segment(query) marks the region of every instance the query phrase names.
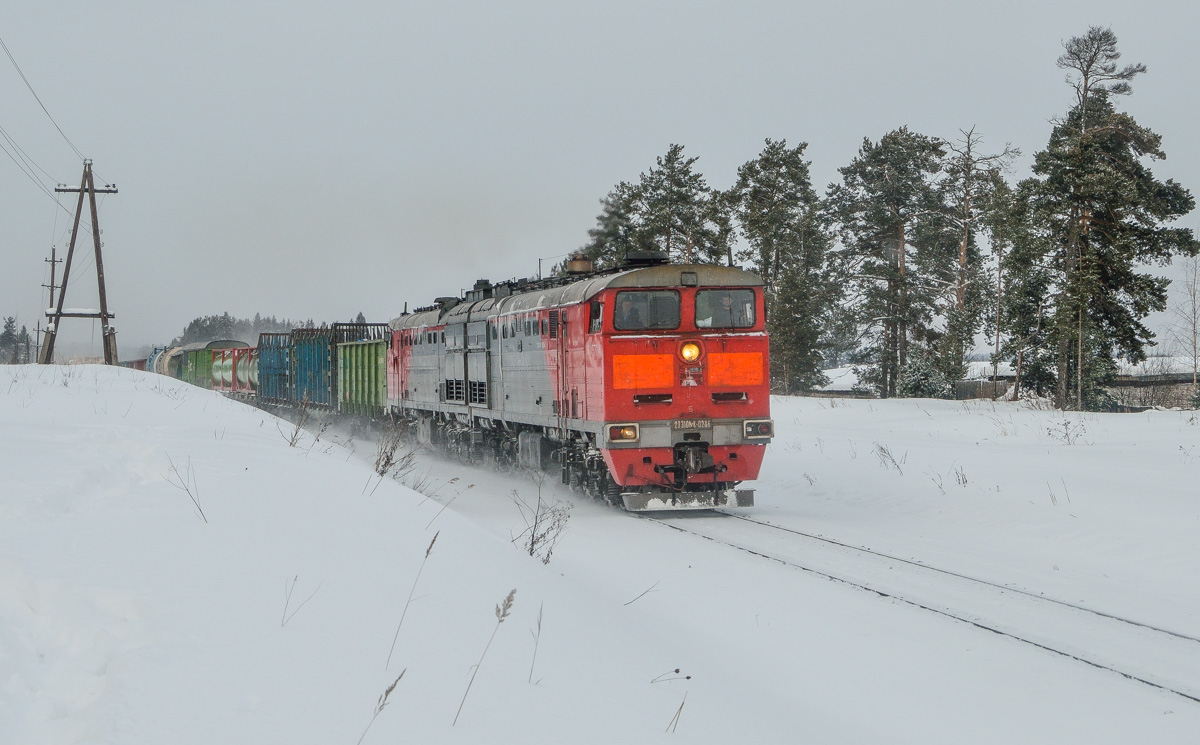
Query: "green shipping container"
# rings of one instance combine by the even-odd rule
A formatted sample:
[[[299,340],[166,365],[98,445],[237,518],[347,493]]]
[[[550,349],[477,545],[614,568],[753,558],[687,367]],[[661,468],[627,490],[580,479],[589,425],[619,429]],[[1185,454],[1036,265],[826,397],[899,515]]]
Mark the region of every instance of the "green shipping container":
[[[343,413],[379,418],[386,412],[386,361],[388,340],[381,339],[372,341],[345,342],[338,344],[338,408]]]
[[[191,384],[204,388],[212,388],[212,349],[206,349],[191,350],[187,352],[185,367],[184,379]]]

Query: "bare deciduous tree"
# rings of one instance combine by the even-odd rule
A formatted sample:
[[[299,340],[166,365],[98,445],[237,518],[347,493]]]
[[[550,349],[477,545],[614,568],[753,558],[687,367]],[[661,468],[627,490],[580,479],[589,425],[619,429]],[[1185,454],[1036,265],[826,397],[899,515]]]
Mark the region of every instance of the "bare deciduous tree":
[[[1171,307],[1173,319],[1169,327],[1169,336],[1179,349],[1190,358],[1193,376],[1193,388],[1200,384],[1200,257],[1193,256],[1185,259],[1181,264],[1183,275],[1174,285],[1182,290]]]

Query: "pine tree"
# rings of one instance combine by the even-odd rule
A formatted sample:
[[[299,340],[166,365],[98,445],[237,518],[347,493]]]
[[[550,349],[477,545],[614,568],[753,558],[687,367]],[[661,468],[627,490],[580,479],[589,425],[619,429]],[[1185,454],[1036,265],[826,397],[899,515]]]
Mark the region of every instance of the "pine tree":
[[[1054,128],[1047,148],[1035,156],[1034,178],[1024,185],[1031,219],[1038,233],[1026,258],[1052,272],[1045,328],[1055,359],[1056,405],[1061,408],[1097,408],[1105,404],[1100,386],[1115,372],[1117,357],[1136,364],[1145,358],[1145,346],[1153,344],[1154,335],[1142,322],[1149,313],[1165,309],[1167,279],[1137,272],[1138,264],[1169,261],[1174,254],[1194,255],[1200,247],[1189,229],[1163,226],[1193,210],[1194,201],[1189,192],[1175,181],[1158,181],[1142,159],[1164,159],[1160,136],[1137,123],[1129,114],[1115,110],[1112,97],[1131,93],[1129,81],[1146,70],[1141,63],[1118,69],[1117,39],[1111,30],[1093,27],[1084,36],[1069,40],[1057,64],[1068,71],[1077,98],[1074,106]]]
[[[3,329],[0,333],[0,364],[17,364],[18,344],[17,321],[14,316],[7,316],[3,322]]]
[[[988,225],[993,249],[998,259],[992,325],[994,344],[994,367],[1002,360],[1011,360],[1015,371],[1017,395],[1024,388],[1032,388],[1040,397],[1053,387],[1054,375],[1053,356],[1047,353],[1047,320],[1053,274],[1044,263],[1046,240],[1031,226],[1029,185],[1026,181],[1015,191],[1001,184],[992,195],[992,206],[988,214]]]
[[[17,361],[26,364],[33,362],[33,341],[25,325],[22,325],[17,337],[17,349],[18,347]]]
[[[657,158],[655,167],[641,174],[636,185],[621,181],[602,201],[603,208],[593,229],[589,230],[589,241],[581,251],[600,268],[618,267],[630,252],[662,252],[672,261],[690,263],[730,263],[734,238],[729,200],[724,195],[709,189],[702,174],[693,168],[698,158],[684,157],[682,145],[671,144],[666,155]],[[556,274],[562,271],[562,265],[555,267]]]
[[[1003,173],[1020,152],[1007,145],[1001,153],[987,154],[980,152],[981,137],[973,129],[962,132],[962,140],[946,144],[950,152],[945,161],[944,176],[939,185],[944,209],[945,237],[952,241],[954,254],[938,272],[952,289],[944,312],[945,332],[938,344],[938,366],[949,381],[958,380],[965,376],[967,356],[987,314],[991,293],[977,236],[986,229],[991,213],[997,209],[997,192],[1004,188]]]
[[[1200,258],[1194,256],[1189,258],[1183,263],[1180,284],[1181,293],[1172,307],[1174,319],[1170,327],[1170,335],[1177,346],[1187,357],[1191,367],[1193,387],[1200,388]]]
[[[597,217],[597,225],[588,231],[589,241],[583,248],[583,252],[600,270],[621,265],[627,253],[641,249],[636,213],[637,189],[627,182],[620,182],[601,202],[603,209]]]
[[[728,192],[748,247],[738,253],[738,259],[748,262],[764,281],[768,330],[772,338],[772,379],[783,383],[784,391],[807,390],[826,381],[821,370],[821,324],[836,294],[824,261],[831,241],[821,219],[819,198],[812,187],[809,171],[810,163],[803,158],[807,142],[789,149],[785,140],[775,141],[768,138],[759,157],[739,167],[737,184]]]
[[[940,287],[922,274],[926,268],[940,264],[929,255],[937,241],[921,242],[922,234],[937,236],[937,231],[926,227],[942,213],[935,184],[945,152],[942,140],[911,132],[904,127],[884,135],[877,144],[865,139],[857,157],[848,166],[841,168],[842,182],[831,187],[827,200],[831,214],[837,223],[844,248],[837,259],[849,290],[849,302],[868,338],[874,339],[865,380],[876,385],[882,397],[896,396],[900,370],[907,362],[910,342],[931,342],[930,323]]]
[[[640,244],[651,244],[664,253],[673,261],[685,263],[721,263],[725,258],[723,247],[717,244],[717,226],[714,222],[710,191],[703,176],[693,168],[698,158],[683,156],[683,145],[671,144],[666,155],[656,158],[656,166],[640,176],[635,202]]]

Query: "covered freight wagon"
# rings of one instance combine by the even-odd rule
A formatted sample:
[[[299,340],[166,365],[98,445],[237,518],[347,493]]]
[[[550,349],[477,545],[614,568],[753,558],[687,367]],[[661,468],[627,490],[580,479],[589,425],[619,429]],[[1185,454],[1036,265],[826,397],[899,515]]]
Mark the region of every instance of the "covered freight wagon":
[[[332,409],[338,406],[338,346],[343,343],[382,340],[391,335],[387,323],[335,323],[331,327],[308,329],[296,329],[291,332],[291,364],[292,378],[291,393],[295,402],[314,407]]]

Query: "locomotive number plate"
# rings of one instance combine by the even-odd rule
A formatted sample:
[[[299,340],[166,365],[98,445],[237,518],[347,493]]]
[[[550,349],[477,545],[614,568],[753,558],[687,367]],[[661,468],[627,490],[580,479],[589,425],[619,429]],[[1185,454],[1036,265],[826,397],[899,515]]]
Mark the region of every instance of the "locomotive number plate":
[[[671,425],[673,430],[712,429],[712,419],[680,419],[678,420],[673,420]]]

